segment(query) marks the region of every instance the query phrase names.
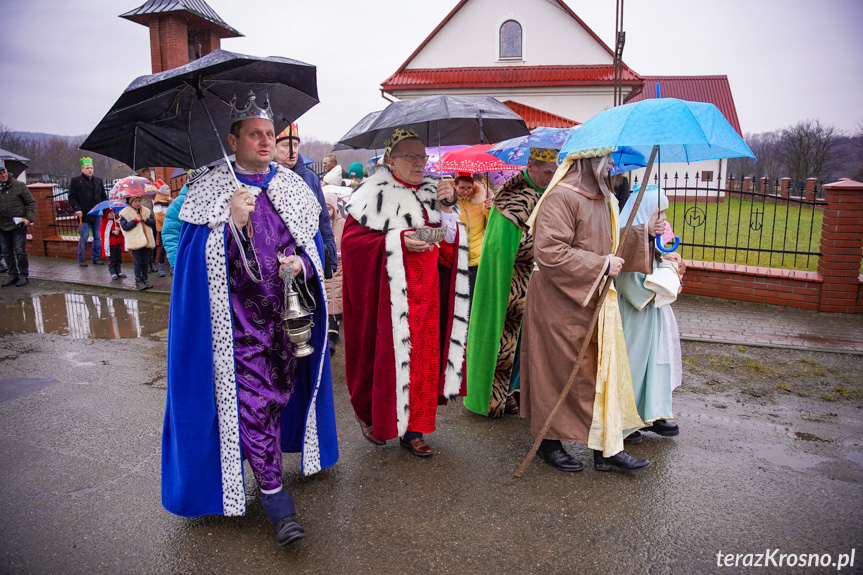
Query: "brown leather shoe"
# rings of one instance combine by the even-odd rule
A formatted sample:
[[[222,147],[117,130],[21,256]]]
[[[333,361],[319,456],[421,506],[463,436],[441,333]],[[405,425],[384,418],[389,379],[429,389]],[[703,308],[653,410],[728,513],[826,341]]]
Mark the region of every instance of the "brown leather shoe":
[[[432,455],[435,451],[421,438],[417,438],[409,441],[401,440],[400,441],[401,446],[411,451],[415,455],[421,457],[427,457]]]
[[[362,421],[357,417],[357,421],[359,422],[361,429],[362,434],[365,439],[372,443],[376,445],[384,445],[386,442],[378,439],[373,436],[372,426]]]

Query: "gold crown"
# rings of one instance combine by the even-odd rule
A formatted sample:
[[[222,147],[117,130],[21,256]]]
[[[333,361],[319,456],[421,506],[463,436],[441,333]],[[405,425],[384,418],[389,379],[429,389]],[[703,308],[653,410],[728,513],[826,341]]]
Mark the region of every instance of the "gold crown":
[[[407,128],[396,128],[393,133],[390,139],[386,140],[384,143],[385,154],[389,156],[392,150],[400,141],[411,138],[419,138],[418,134],[413,129]]]
[[[556,163],[558,152],[557,150],[548,148],[530,148],[530,158],[536,161]]]
[[[83,157],[79,159],[80,163],[80,166],[83,167],[87,165],[93,165],[93,162],[92,158],[88,157]]]

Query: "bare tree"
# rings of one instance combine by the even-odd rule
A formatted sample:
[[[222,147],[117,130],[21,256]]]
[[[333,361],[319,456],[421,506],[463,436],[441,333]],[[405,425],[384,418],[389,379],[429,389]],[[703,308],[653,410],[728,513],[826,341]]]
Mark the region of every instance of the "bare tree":
[[[782,157],[787,167],[790,177],[795,180],[800,181],[810,177],[821,179],[834,169],[836,159],[834,152],[836,140],[839,135],[834,127],[821,124],[819,120],[805,120],[781,131],[781,143]]]
[[[20,152],[16,151],[22,149],[22,140],[18,135],[13,133],[5,124],[0,123],[0,148],[23,156]]]
[[[754,175],[758,178],[766,176],[773,180],[779,179],[783,166],[783,162],[781,150],[781,137],[778,131],[759,134],[753,137],[751,142],[747,142],[757,158]]]

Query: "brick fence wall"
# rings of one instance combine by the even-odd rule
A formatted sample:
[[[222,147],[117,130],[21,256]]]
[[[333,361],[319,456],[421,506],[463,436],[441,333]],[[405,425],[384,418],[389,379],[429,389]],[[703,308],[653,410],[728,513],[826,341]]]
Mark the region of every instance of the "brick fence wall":
[[[803,308],[827,312],[863,313],[863,276],[859,273],[863,254],[863,183],[847,180],[824,186],[826,204],[823,215],[818,272],[812,272],[700,261],[686,261],[688,268],[684,280],[684,293]],[[48,184],[34,184],[28,187],[38,202],[37,218],[31,229],[31,237],[28,252],[34,255],[69,258],[77,258],[77,239],[65,240],[56,234],[53,224],[52,198],[55,186]],[[123,258],[131,261],[131,255],[126,253]]]
[[[827,312],[863,313],[863,275],[859,274],[863,254],[863,183],[846,180],[823,186],[825,197],[818,271],[812,272],[713,262],[687,261],[687,270],[684,280],[684,293],[761,303],[790,306]],[[814,195],[807,181],[807,196]]]
[[[55,184],[46,184],[38,183],[28,185],[28,189],[37,201],[37,213],[36,218],[29,230],[27,251],[29,255],[77,259],[77,253],[78,237],[64,237],[57,234],[54,224],[54,213],[52,205],[55,188]],[[124,252],[122,261],[131,263],[133,261],[131,252]],[[92,245],[92,235],[88,240]],[[103,259],[107,259],[107,255],[103,253]],[[91,252],[88,246],[88,257]]]

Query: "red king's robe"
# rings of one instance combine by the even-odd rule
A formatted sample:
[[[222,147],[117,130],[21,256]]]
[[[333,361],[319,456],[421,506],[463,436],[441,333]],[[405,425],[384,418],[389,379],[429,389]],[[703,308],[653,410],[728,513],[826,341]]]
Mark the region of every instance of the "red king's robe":
[[[467,254],[463,225],[459,225],[456,242],[425,252],[407,252],[404,247],[403,233],[413,230],[421,217],[430,227],[439,227],[440,215],[435,182],[426,180],[415,190],[396,181],[388,171],[380,171],[355,191],[348,206],[348,216],[342,237],[343,301],[346,377],[353,407],[360,420],[372,424],[375,438],[385,440],[402,435],[406,431],[433,432],[438,399],[464,395],[464,348],[468,315]],[[399,376],[405,384],[399,394]]]

